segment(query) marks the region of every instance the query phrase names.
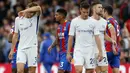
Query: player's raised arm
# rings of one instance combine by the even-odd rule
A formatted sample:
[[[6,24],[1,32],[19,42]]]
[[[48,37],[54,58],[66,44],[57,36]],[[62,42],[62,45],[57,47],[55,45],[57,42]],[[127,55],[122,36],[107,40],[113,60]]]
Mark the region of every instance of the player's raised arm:
[[[21,16],[25,16],[26,13],[34,12],[38,12],[38,14],[39,16],[41,12],[42,14],[42,9],[41,8],[37,3],[33,2],[29,4],[28,3],[27,9],[24,10],[19,12],[18,15]],[[33,5],[33,6],[32,7],[32,5]]]

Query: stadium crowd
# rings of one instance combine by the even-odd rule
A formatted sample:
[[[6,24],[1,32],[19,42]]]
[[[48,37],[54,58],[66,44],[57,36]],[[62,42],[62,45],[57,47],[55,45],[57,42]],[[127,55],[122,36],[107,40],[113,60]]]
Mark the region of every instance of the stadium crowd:
[[[42,36],[45,32],[49,32],[51,33],[53,38],[55,39],[55,30],[58,24],[55,20],[54,16],[57,9],[62,8],[66,9],[68,13],[67,18],[68,19],[70,20],[75,17],[79,15],[79,9],[78,11],[79,5],[79,4],[81,0],[0,0],[0,63],[6,63],[11,62],[8,59],[8,54],[10,50],[11,46],[11,45],[8,41],[8,35],[10,32],[11,28],[14,24],[15,17],[16,17],[18,12],[24,9],[28,2],[37,1],[44,11],[43,11],[39,21],[39,32],[38,37],[39,43],[39,47],[40,49],[40,44],[43,40],[44,41]],[[130,28],[130,0],[100,0],[103,4],[107,4],[108,3],[112,5],[114,9],[113,15],[120,24],[121,30],[120,44],[121,48],[121,55],[120,60],[121,58],[121,63],[125,63],[130,62]],[[89,3],[91,3],[95,0],[88,0]]]

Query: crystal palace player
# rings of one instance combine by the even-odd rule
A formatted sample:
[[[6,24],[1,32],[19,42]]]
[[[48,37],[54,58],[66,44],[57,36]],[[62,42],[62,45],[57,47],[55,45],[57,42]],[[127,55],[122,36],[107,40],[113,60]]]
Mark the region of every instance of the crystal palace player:
[[[113,70],[113,73],[119,73],[120,59],[120,55],[119,42],[120,30],[118,22],[112,17],[113,8],[110,6],[106,6],[105,5],[104,10],[103,16],[107,19],[107,23],[106,32],[110,37],[116,41],[117,45],[114,45],[110,42],[106,41],[105,44],[107,53],[108,61]]]
[[[12,73],[17,73],[17,69],[16,62],[17,51],[19,40],[20,35],[18,35],[18,40],[14,49],[14,52],[13,57],[10,58],[9,56],[10,61],[11,59],[12,69]],[[14,32],[14,27],[13,25],[9,35],[8,41],[11,43],[12,43],[12,39]],[[26,64],[24,68],[24,73],[28,73],[27,64]],[[11,54],[11,51],[10,52]]]
[[[66,58],[66,54],[67,50],[68,46],[67,48],[68,42],[68,36],[70,24],[70,22],[66,21],[65,18],[67,14],[66,10],[62,9],[58,9],[55,15],[56,21],[58,21],[60,24],[57,29],[57,33],[55,42],[48,48],[49,53],[51,49],[51,48],[57,45],[59,48],[60,46],[59,57],[60,63],[59,68],[59,72],[58,73],[70,72],[71,70],[71,65],[67,59]]]

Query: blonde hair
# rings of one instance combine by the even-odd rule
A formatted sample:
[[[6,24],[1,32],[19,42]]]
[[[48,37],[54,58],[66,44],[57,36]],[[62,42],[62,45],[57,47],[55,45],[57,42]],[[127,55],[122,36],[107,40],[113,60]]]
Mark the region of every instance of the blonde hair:
[[[30,3],[26,6],[30,8],[31,7],[37,6],[39,5],[35,2],[32,2]]]
[[[32,3],[28,3],[27,8],[30,8],[36,6],[40,6],[35,2],[30,2]],[[32,12],[33,13],[33,17],[37,12]]]

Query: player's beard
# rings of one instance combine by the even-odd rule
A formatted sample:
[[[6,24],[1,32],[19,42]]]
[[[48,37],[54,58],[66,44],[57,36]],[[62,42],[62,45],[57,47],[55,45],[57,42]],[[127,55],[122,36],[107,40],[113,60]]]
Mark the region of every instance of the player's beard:
[[[99,12],[95,13],[99,16],[101,16],[103,15]]]

